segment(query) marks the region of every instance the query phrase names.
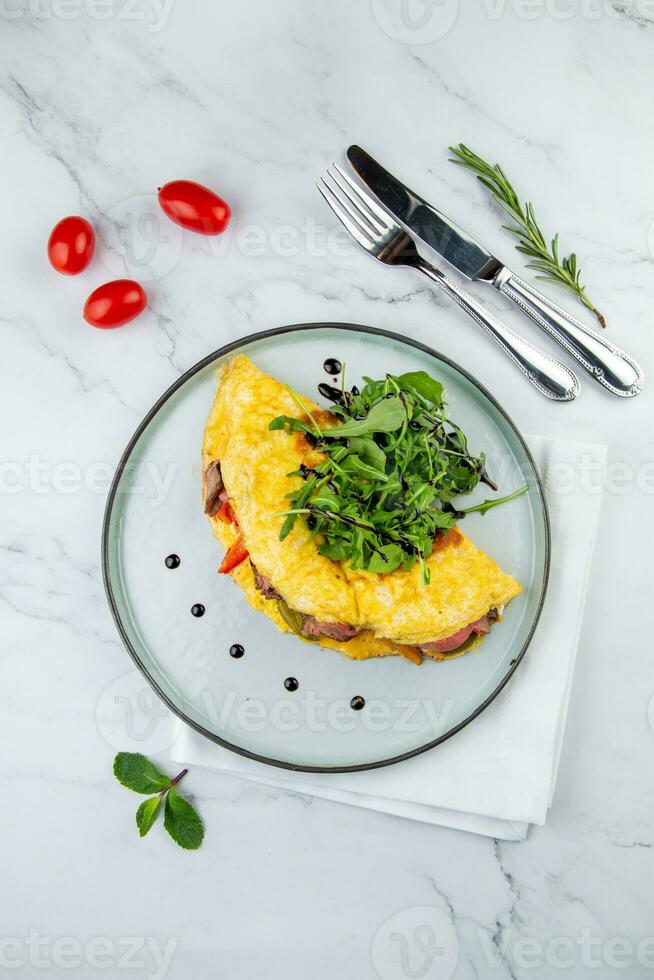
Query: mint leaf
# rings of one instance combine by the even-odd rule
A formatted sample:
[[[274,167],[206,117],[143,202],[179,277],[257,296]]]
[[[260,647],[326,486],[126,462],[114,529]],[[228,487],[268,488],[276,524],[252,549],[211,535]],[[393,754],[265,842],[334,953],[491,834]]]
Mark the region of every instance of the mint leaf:
[[[164,824],[165,828],[177,844],[186,849],[198,849],[201,843],[204,835],[203,825],[196,811],[190,803],[178,795],[172,786],[166,797]]]
[[[141,837],[144,837],[155,823],[161,805],[162,799],[159,795],[144,801],[137,810],[136,815],[136,823]]]
[[[114,774],[120,783],[126,787],[138,793],[148,794],[164,790],[170,784],[170,779],[159,771],[146,757],[139,753],[129,753],[121,752],[116,755],[113,767]]]

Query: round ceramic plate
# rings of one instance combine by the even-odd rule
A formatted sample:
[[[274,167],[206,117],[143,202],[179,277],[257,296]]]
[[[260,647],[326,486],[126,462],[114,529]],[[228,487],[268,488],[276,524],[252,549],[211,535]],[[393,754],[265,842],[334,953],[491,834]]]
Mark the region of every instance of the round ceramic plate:
[[[140,425],[122,457],[108,498],[103,533],[103,565],[106,591],[119,632],[134,661],[168,707],[199,732],[223,746],[272,765],[309,771],[342,771],[371,768],[396,762],[435,746],[473,720],[502,689],[523,657],[539,617],[546,589],[549,561],[549,525],[541,484],[525,441],[494,398],[470,375],[437,352],[404,337],[368,327],[343,324],[309,324],[282,328],[248,337],[211,354],[181,377],[161,398]],[[522,584],[524,592],[510,603],[504,617],[474,653],[448,661],[417,666],[398,656],[359,662],[278,631],[269,618],[254,612],[230,577],[215,574],[223,554],[202,511],[200,453],[202,433],[216,389],[216,369],[236,351],[248,355],[258,367],[307,396],[317,398],[317,383],[328,380],[322,364],[329,356],[347,364],[347,385],[360,384],[362,377],[425,370],[445,384],[448,413],[466,432],[472,452],[486,452],[488,470],[505,494],[527,483],[528,493],[482,518],[477,513],[465,519],[465,532]],[[492,492],[480,485],[470,502],[483,499]],[[234,643],[245,649],[240,658],[229,655]],[[168,569],[165,558],[178,555],[178,567]],[[364,708],[352,709],[352,698],[364,699]],[[288,677],[298,681],[295,691],[284,686]],[[204,606],[204,615],[192,615],[193,606]]]

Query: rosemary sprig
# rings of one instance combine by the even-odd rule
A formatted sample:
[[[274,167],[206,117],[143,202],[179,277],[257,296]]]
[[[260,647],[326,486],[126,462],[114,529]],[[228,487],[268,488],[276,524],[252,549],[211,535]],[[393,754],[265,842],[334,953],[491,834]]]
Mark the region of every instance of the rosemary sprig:
[[[553,283],[574,293],[589,310],[595,315],[602,327],[606,327],[605,318],[589,298],[580,280],[581,272],[577,265],[577,258],[574,252],[561,258],[559,254],[559,234],[554,236],[549,247],[536,219],[533,205],[528,202],[523,206],[514,188],[500,165],[491,165],[462,143],[457,146],[447,148],[455,156],[449,160],[475,173],[481,183],[488,189],[502,209],[507,213],[515,224],[502,227],[519,239],[517,250],[531,258],[526,267],[541,273],[534,278]]]

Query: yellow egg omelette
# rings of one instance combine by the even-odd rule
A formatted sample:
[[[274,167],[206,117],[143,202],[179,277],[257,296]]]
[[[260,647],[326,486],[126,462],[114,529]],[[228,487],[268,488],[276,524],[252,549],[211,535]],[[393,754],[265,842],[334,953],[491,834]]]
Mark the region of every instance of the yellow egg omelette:
[[[302,485],[302,477],[287,475],[304,466],[316,466],[323,458],[301,432],[271,431],[268,423],[278,415],[300,417],[300,408],[286,387],[257,368],[245,355],[237,355],[222,366],[217,393],[205,428],[202,450],[203,502],[214,534],[226,552],[221,568],[244,590],[251,607],[269,617],[279,629],[358,660],[387,655],[401,655],[418,664],[426,657],[440,661],[470,651],[501,616],[504,606],[522,590],[518,582],[478,548],[456,527],[438,535],[427,563],[430,573],[429,584],[424,584],[420,565],[384,574],[352,569],[347,562],[334,561],[318,552],[318,544],[302,521],[297,521],[289,535],[280,541],[281,513],[288,508],[288,494]],[[306,412],[328,427],[337,418],[303,397]]]

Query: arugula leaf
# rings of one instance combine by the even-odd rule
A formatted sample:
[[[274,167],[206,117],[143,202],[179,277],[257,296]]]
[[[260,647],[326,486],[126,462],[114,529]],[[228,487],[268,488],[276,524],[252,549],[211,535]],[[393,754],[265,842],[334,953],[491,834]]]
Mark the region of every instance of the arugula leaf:
[[[354,473],[370,479],[387,482],[387,478],[383,472],[376,467],[366,464],[358,455],[353,453],[346,458],[341,465],[343,471],[350,473]]]
[[[165,789],[170,782],[169,778],[160,772],[146,757],[139,753],[130,753],[122,752],[117,754],[114,761],[113,770],[115,776],[122,785],[138,793],[147,794]]]
[[[307,423],[300,419],[285,415],[281,415],[270,421],[268,428],[272,431],[285,429],[290,432],[301,431],[315,435],[313,428]]]
[[[176,792],[175,788],[171,787],[167,794],[164,818],[164,826],[175,842],[185,849],[198,849],[203,839],[204,833],[203,826],[199,816],[193,806]]]
[[[355,437],[348,439],[348,447],[366,464],[373,467],[383,473],[385,472],[386,462],[386,455],[381,447],[372,438],[366,437]]]
[[[162,801],[162,796],[156,796],[144,801],[139,807],[136,813],[136,823],[141,837],[144,837],[155,823]]]
[[[295,505],[294,510],[301,509],[309,498],[318,485],[318,481],[315,476],[311,476],[307,481],[304,486],[293,499]],[[284,540],[292,530],[296,520],[296,513],[288,513],[280,531],[280,541]]]
[[[437,381],[424,371],[415,371],[406,373],[397,377],[397,382],[401,389],[412,394],[416,394],[433,405],[441,406],[443,401],[444,387],[441,383]]]
[[[344,561],[351,557],[352,553],[352,543],[344,537],[337,540],[327,540],[318,547],[319,553],[329,558],[334,561]]]
[[[478,512],[483,516],[491,509],[499,505],[510,501],[522,495],[528,490],[528,486],[526,485],[512,493],[501,498],[492,499],[488,499],[479,504],[459,512],[463,515]]]
[[[353,419],[323,432],[326,438],[336,438],[366,435],[370,433],[392,432],[400,428],[405,420],[405,412],[400,399],[396,395],[376,403],[370,410],[366,418],[359,420]]]
[[[377,551],[372,554],[366,566],[367,570],[372,572],[387,573],[391,572],[398,568],[403,561],[405,556],[404,553],[399,545],[391,543],[383,546]]]
[[[349,561],[350,567],[385,574],[401,567],[407,571],[419,563],[425,585],[429,580],[428,561],[437,535],[452,527],[468,513],[453,503],[460,495],[470,494],[482,481],[494,490],[498,489],[486,473],[484,454],[474,455],[462,430],[446,416],[443,385],[421,370],[377,380],[365,377],[363,388],[346,391],[330,409],[339,422],[332,428],[313,432],[323,461],[310,468],[303,466],[289,476],[301,477],[305,483],[288,494],[288,509],[272,517],[285,517],[280,534],[282,541],[298,519],[306,526],[320,553],[334,561]],[[270,425],[292,432],[303,421],[280,417]],[[279,607],[290,628],[302,635],[302,619]],[[485,502],[469,510],[483,513],[512,496]],[[301,411],[303,403],[295,396]]]

